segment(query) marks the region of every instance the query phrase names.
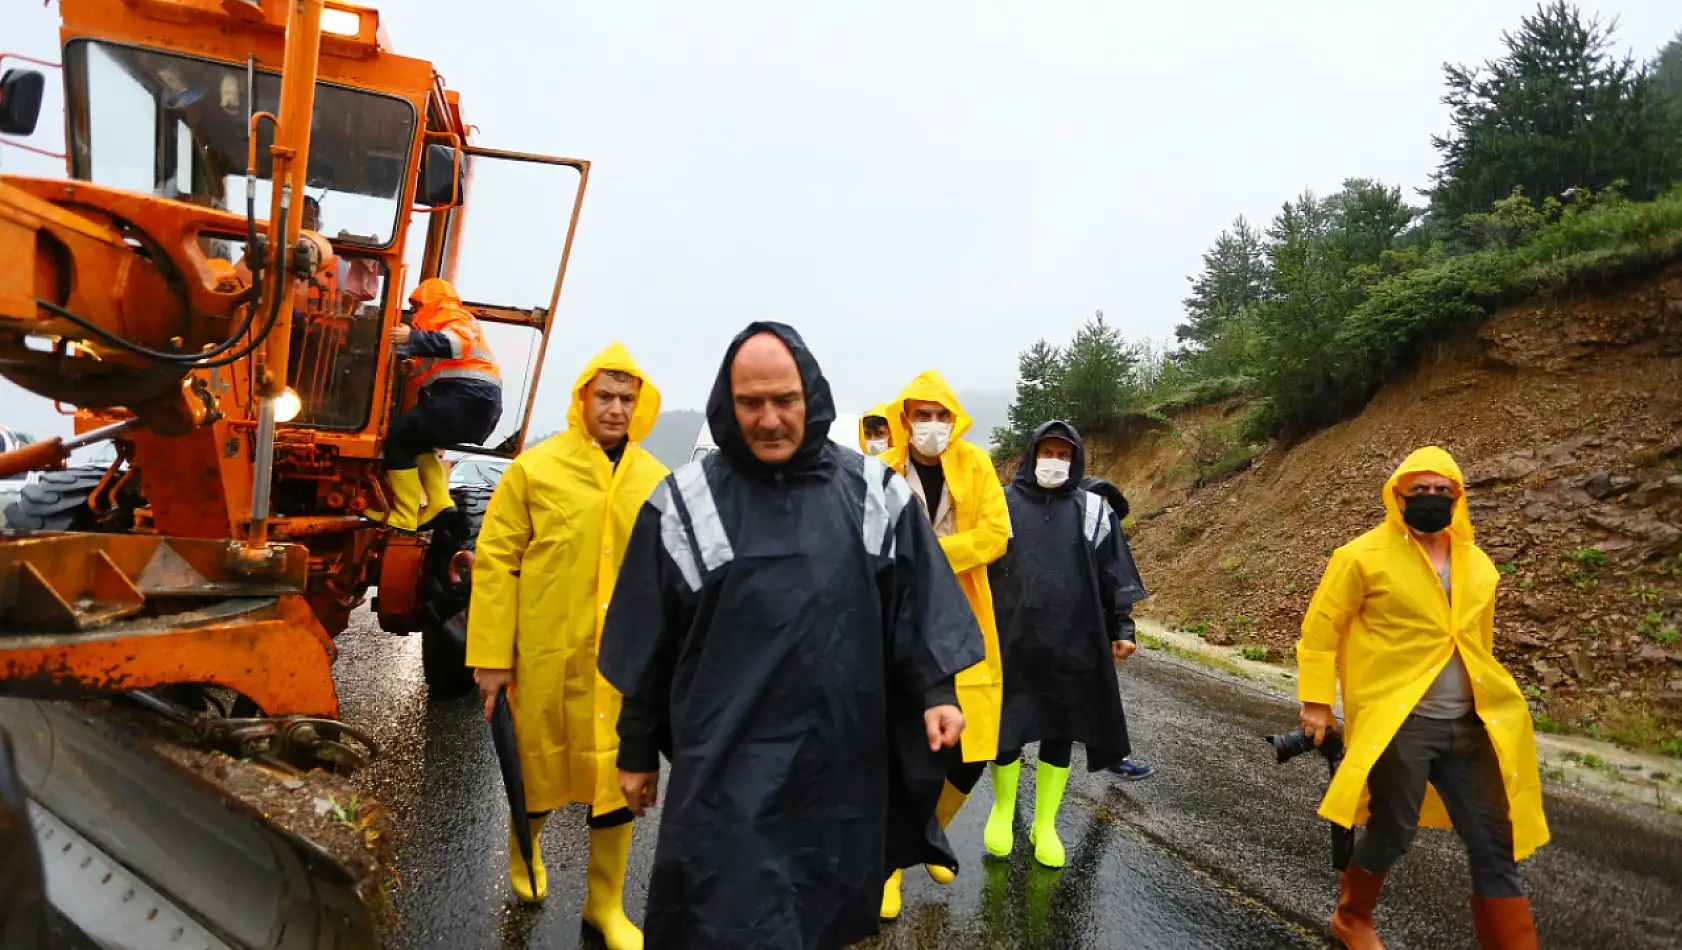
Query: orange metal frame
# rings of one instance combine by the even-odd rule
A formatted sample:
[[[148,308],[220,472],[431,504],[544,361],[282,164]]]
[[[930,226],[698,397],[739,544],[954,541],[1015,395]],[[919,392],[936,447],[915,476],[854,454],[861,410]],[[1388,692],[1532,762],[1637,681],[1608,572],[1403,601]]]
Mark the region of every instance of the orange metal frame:
[[[61,43],[89,40],[167,52],[280,74],[280,108],[252,119],[276,127],[268,157],[271,204],[258,232],[291,248],[299,242],[314,93],[320,81],[393,96],[408,102],[416,117],[402,188],[403,210],[389,246],[332,248],[381,262],[386,273],[369,412],[354,431],[282,425],[275,434],[273,486],[288,490],[293,513],[264,521],[251,518],[260,400],[278,394],[289,379],[291,288],[268,280],[258,301],[198,249],[201,235],[244,238],[246,216],[83,182],[5,177],[0,193],[0,259],[37,260],[28,274],[0,274],[0,369],[47,398],[80,406],[75,427],[82,433],[134,415],[147,425],[125,437],[123,448],[147,501],[136,526],[155,535],[80,535],[0,541],[0,627],[28,635],[0,639],[0,692],[48,696],[123,690],[174,682],[212,682],[238,689],[271,714],[335,715],[331,643],[363,589],[378,580],[382,608],[418,612],[414,587],[424,549],[416,539],[394,539],[355,516],[366,507],[384,508],[378,457],[400,381],[386,339],[401,316],[402,290],[424,276],[453,278],[461,240],[445,240],[471,206],[471,171],[446,209],[410,208],[428,138],[456,143],[458,155],[577,168],[579,181],[547,311],[477,306],[485,320],[529,325],[543,334],[523,414],[528,421],[589,175],[588,161],[472,148],[458,94],[446,88],[429,63],[394,54],[374,11],[335,0],[61,0]],[[136,343],[185,353],[224,343],[246,307],[264,315],[279,300],[277,323],[259,354],[214,370],[154,365],[37,308],[41,287],[63,288],[54,303]],[[403,274],[410,218],[431,213],[421,275]],[[319,359],[298,380],[322,373],[320,355],[344,342],[325,325],[307,327],[305,352]],[[194,565],[177,587],[159,587],[153,566],[164,548]],[[174,266],[136,265],[129,223]],[[321,32],[323,10],[358,17],[354,36]],[[14,347],[17,331],[66,341],[44,355]],[[38,233],[62,244],[63,252],[39,253]],[[78,120],[78,104],[66,102],[67,140]],[[225,607],[233,597],[263,599],[236,611]],[[108,476],[97,494],[113,500],[117,487]],[[253,133],[251,171],[258,167]]]

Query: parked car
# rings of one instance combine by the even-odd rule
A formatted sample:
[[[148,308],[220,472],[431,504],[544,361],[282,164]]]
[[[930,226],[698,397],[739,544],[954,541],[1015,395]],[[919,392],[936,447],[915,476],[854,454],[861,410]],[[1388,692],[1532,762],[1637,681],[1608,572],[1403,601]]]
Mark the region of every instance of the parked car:
[[[449,483],[452,488],[460,486],[476,486],[494,489],[509,464],[507,460],[467,456],[454,461],[449,470]]]

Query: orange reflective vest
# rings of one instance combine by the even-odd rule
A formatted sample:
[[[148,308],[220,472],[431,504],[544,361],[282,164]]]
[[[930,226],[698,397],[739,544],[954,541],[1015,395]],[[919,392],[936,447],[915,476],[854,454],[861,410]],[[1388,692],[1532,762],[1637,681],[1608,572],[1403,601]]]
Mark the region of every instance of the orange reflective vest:
[[[475,379],[501,386],[499,367],[485,339],[481,323],[462,305],[451,284],[439,278],[432,278],[422,282],[410,297],[418,308],[412,324],[412,329],[443,334],[449,341],[451,355],[447,357],[429,357],[422,359],[425,368],[416,381],[421,388],[441,379]]]

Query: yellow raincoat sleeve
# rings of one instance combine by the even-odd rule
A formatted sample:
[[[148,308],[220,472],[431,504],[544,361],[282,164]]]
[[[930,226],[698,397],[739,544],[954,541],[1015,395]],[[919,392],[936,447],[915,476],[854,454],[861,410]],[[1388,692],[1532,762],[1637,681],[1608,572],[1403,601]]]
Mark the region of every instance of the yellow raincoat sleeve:
[[[959,574],[991,564],[1004,555],[1011,533],[1008,508],[1002,486],[989,461],[984,463],[984,471],[978,470],[974,457],[967,457],[968,476],[972,486],[970,490],[976,500],[976,521],[974,527],[938,539],[955,573]]]
[[[472,577],[473,595],[470,606],[467,638],[466,665],[473,668],[512,669],[515,665],[515,641],[520,600],[518,592],[521,566],[533,533],[527,499],[527,474],[518,460],[508,466],[492,495],[479,533]]]
[[[1365,598],[1365,582],[1356,558],[1346,549],[1339,549],[1333,555],[1320,584],[1309,605],[1296,649],[1299,669],[1299,700],[1304,703],[1334,704],[1337,698],[1338,682],[1338,658],[1344,639]]]

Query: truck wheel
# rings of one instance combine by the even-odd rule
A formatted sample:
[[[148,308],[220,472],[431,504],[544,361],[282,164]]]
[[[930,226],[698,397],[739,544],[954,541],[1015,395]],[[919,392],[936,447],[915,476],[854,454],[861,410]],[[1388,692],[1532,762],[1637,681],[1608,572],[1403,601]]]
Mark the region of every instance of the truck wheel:
[[[471,595],[470,572],[461,569],[458,579],[451,581],[451,565],[460,551],[474,552],[492,489],[479,486],[457,486],[451,491],[456,506],[436,517],[430,526],[431,536],[423,562],[419,586],[423,672],[430,691],[437,696],[461,695],[474,689],[472,671],[465,666],[467,612]]]
[[[103,527],[88,504],[88,499],[108,470],[106,466],[76,466],[60,471],[39,472],[36,479],[23,487],[16,500],[7,506],[3,514],[5,527],[14,530],[47,531],[98,531]]]

